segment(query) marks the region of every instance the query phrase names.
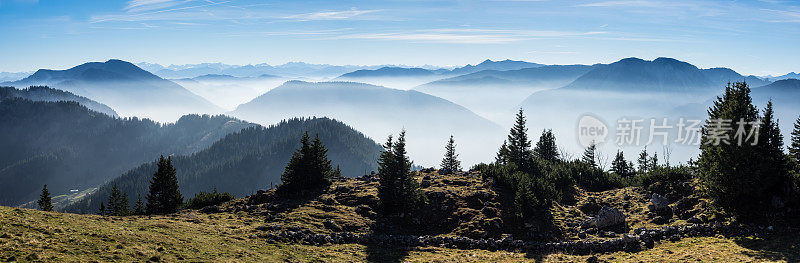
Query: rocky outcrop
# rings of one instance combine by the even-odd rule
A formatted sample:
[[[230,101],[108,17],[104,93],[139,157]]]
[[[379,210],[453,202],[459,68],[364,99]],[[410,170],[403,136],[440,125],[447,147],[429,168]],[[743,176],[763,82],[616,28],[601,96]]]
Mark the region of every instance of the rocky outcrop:
[[[582,225],[583,228],[597,228],[599,229],[624,224],[626,218],[624,213],[614,208],[603,206],[598,212],[596,216],[585,221]]]

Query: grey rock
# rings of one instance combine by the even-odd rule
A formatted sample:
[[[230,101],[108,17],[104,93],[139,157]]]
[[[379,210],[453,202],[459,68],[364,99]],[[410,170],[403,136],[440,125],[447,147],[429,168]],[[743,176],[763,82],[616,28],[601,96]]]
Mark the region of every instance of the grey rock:
[[[583,224],[583,228],[602,228],[624,224],[626,218],[624,214],[620,211],[614,208],[604,206],[598,212],[596,216],[587,220]]]

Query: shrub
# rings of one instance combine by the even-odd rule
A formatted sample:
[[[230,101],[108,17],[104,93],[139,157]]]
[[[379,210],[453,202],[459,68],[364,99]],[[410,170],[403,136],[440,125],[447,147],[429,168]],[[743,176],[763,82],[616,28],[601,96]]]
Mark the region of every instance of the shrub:
[[[211,193],[202,191],[198,193],[192,198],[187,201],[185,205],[187,208],[194,209],[198,209],[209,206],[218,205],[223,203],[234,199],[233,195],[227,192],[219,193],[215,187]]]

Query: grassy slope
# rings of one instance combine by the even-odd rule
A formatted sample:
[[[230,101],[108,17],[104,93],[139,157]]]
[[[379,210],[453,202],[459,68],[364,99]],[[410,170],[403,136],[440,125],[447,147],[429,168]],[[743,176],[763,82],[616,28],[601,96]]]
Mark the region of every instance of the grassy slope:
[[[314,246],[298,244],[275,244],[258,237],[264,233],[255,228],[270,222],[289,226],[298,226],[320,232],[329,232],[321,222],[330,219],[357,232],[367,232],[372,221],[354,212],[354,208],[345,204],[326,204],[324,198],[337,197],[342,201],[349,199],[368,199],[375,194],[375,184],[351,180],[336,185],[346,184],[362,190],[353,192],[346,198],[329,193],[286,212],[268,215],[260,207],[250,212],[226,212],[218,214],[203,214],[196,211],[186,211],[172,216],[118,218],[57,213],[4,207],[0,207],[0,262],[11,260],[24,261],[110,261],[125,262],[158,259],[169,262],[181,261],[250,262],[365,261],[390,262],[394,261],[431,262],[508,262],[541,260],[547,262],[570,261],[585,261],[587,257],[561,254],[535,255],[502,251],[466,250],[427,247],[406,249],[396,248],[368,247],[360,245],[338,245]],[[800,236],[779,235],[762,238],[753,237],[739,238],[709,237],[684,239],[677,242],[663,241],[653,249],[631,254],[623,252],[597,255],[600,260],[625,262],[680,261],[720,261],[733,262],[778,261],[800,262]],[[630,224],[634,226],[649,225],[637,213],[641,208],[643,196],[637,195],[636,189],[627,188],[605,193],[582,193],[579,202],[589,196],[602,197],[614,205],[628,206]],[[426,190],[461,192],[468,193],[476,188],[474,184],[466,186],[443,185],[435,182]],[[582,217],[573,206],[559,206],[556,210],[556,222],[572,215]],[[630,204],[616,202],[613,196],[632,195]],[[242,204],[244,199],[238,199],[227,206],[234,207]]]

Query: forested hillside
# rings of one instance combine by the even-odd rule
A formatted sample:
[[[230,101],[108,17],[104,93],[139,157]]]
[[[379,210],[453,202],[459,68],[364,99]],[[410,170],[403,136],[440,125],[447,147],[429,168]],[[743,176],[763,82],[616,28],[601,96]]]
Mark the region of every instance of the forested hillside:
[[[254,193],[257,189],[266,189],[279,184],[281,175],[292,153],[298,147],[301,136],[305,130],[312,136],[317,135],[328,149],[328,155],[334,167],[340,167],[343,176],[353,177],[375,170],[377,166],[376,161],[381,149],[379,145],[359,132],[341,122],[326,118],[313,118],[309,119],[291,119],[269,127],[251,127],[229,135],[217,142],[207,149],[190,155],[174,156],[172,160],[177,173],[181,193],[187,198],[200,191],[208,191],[215,187],[220,191],[233,193],[236,197]],[[122,192],[128,195],[130,204],[135,203],[139,194],[143,198],[147,195],[150,182],[157,165],[157,155],[152,155],[151,161],[127,172],[119,178],[100,188],[96,193],[67,208],[67,212],[96,213],[101,202],[107,199],[111,190],[111,185],[116,184]]]
[[[44,86],[30,86],[29,88],[21,89],[17,89],[13,87],[6,87],[0,86],[0,100],[8,98],[22,98],[34,101],[75,101],[92,110],[112,116],[116,117],[117,113],[111,108],[106,105],[89,99],[85,97],[75,95],[69,92],[51,88]]]
[[[130,118],[120,119],[90,110],[76,102],[37,102],[16,97],[0,101],[0,150],[0,205],[16,205],[35,199],[43,184],[47,184],[51,191],[57,195],[66,193],[72,189],[81,190],[96,186],[160,154],[189,154],[205,148],[227,134],[254,125],[225,116],[188,115],[171,124],[162,124],[146,119]]]

